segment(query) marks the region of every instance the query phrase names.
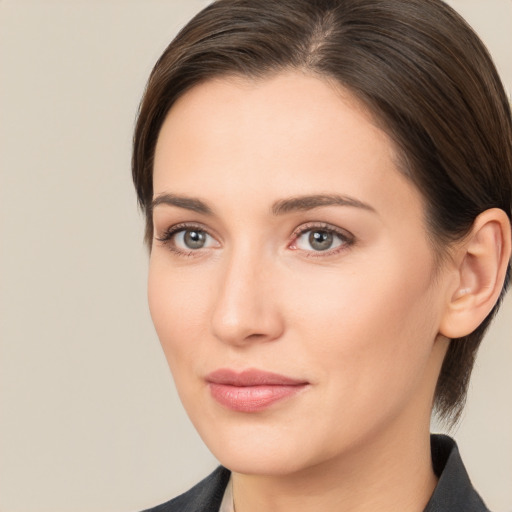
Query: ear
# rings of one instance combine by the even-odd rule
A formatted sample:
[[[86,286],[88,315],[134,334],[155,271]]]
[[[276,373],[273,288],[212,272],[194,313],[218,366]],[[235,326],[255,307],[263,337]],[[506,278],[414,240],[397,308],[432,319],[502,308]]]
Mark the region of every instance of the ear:
[[[456,247],[453,260],[456,266],[456,275],[455,284],[449,292],[447,305],[441,323],[439,333],[449,338],[458,338],[468,335],[478,327],[491,311],[500,296],[511,255],[511,223],[503,210],[495,208],[484,211],[476,218],[470,233],[461,244]]]

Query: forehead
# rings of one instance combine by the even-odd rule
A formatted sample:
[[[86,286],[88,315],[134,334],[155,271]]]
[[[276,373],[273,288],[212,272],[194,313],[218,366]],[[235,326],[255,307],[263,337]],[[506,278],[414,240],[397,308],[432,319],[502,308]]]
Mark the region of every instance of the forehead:
[[[195,132],[201,130],[210,134],[218,133],[221,123],[238,122],[238,131],[242,134],[243,128],[251,128],[253,137],[260,122],[267,133],[274,126],[278,129],[289,128],[290,135],[299,128],[308,129],[313,128],[311,122],[315,119],[317,128],[321,129],[329,124],[338,123],[338,129],[342,127],[341,122],[346,119],[345,125],[352,131],[358,128],[359,121],[381,134],[382,138],[387,136],[367,106],[350,91],[333,79],[291,70],[257,78],[238,76],[230,76],[214,78],[193,87],[182,95],[173,105],[164,122],[161,132],[166,126],[174,124],[179,120],[181,130],[190,129]],[[345,111],[343,116],[339,116],[342,106]],[[209,129],[213,125],[217,129],[213,132]],[[350,109],[352,116],[346,116]],[[324,123],[317,123],[321,118]]]
[[[265,79],[253,80],[235,77],[215,79],[196,86],[181,97],[171,109],[162,127],[156,147],[154,167],[154,193],[171,192],[188,194],[199,186],[202,191],[214,192],[222,182],[222,199],[237,193],[244,187],[255,191],[262,188],[272,196],[331,192],[334,187],[337,192],[354,196],[369,195],[379,202],[397,194],[396,182],[400,182],[404,191],[418,199],[410,183],[397,169],[395,147],[388,135],[380,128],[364,105],[347,90],[326,80],[296,72],[286,72]]]

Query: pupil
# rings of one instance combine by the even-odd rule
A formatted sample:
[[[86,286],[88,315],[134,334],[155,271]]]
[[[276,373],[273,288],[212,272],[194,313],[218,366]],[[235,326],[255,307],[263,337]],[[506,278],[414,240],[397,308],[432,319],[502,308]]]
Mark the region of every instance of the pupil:
[[[309,242],[312,248],[318,251],[323,251],[328,249],[332,246],[333,240],[333,234],[329,232],[325,231],[312,231],[309,236]]]
[[[203,247],[205,243],[205,233],[201,231],[186,231],[184,237],[184,241],[187,247],[191,249],[199,249]]]

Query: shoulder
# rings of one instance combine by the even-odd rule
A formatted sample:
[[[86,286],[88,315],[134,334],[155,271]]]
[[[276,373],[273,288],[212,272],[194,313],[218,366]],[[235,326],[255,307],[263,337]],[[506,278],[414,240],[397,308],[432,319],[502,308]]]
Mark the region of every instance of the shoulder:
[[[220,465],[214,472],[183,494],[165,503],[142,512],[218,512],[224,493],[226,487],[230,477],[230,471]]]
[[[484,502],[473,487],[461,458],[455,441],[446,435],[431,435],[431,444],[432,459],[434,470],[439,479],[435,490],[424,512],[450,512],[454,511],[475,512],[490,512]]]

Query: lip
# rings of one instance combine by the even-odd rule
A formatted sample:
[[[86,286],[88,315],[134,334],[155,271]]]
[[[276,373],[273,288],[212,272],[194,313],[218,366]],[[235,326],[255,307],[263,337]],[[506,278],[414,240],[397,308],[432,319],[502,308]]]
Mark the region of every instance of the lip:
[[[220,369],[208,374],[205,380],[208,384],[211,395],[219,404],[232,410],[240,412],[256,412],[264,410],[275,403],[291,397],[303,390],[310,384],[306,381],[292,378],[274,373],[254,369],[250,369],[239,372],[229,369]]]

